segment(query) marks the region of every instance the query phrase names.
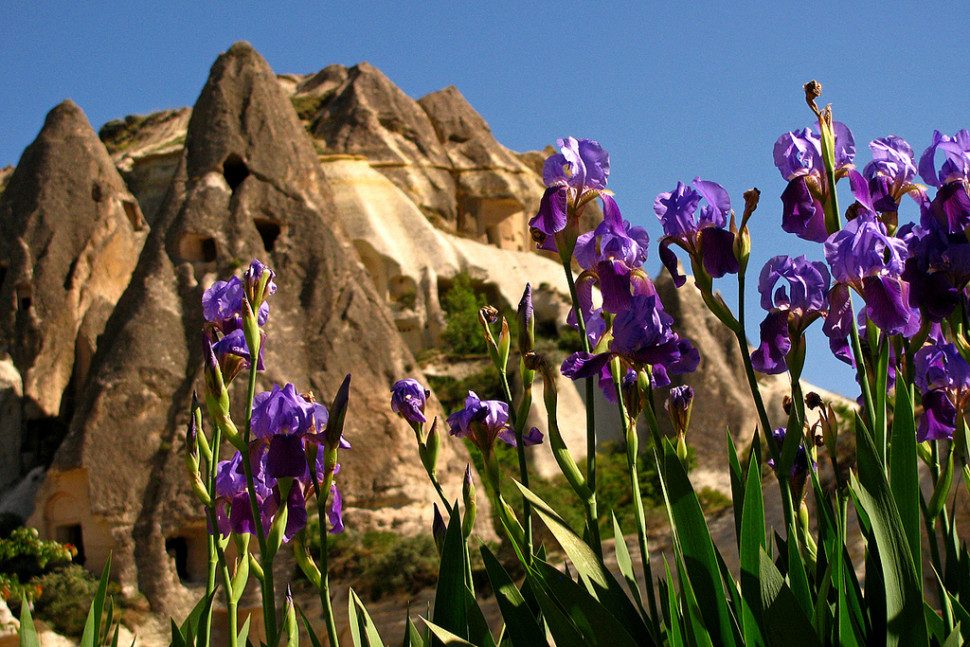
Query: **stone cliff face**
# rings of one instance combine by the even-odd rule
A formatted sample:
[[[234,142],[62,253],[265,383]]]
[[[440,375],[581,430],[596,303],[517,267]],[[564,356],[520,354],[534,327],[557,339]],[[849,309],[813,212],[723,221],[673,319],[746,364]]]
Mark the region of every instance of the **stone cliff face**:
[[[414,101],[371,65],[331,66],[312,76],[276,75],[248,44],[238,43],[218,58],[194,107],[108,122],[96,137],[80,110],[69,101],[53,109],[44,128],[13,171],[0,170],[0,491],[36,465],[49,466],[30,521],[47,536],[83,543],[89,566],[97,570],[112,550],[115,574],[128,590],[141,589],[159,611],[175,610],[184,596],[179,581],[199,577],[205,526],[183,474],[182,439],[192,389],[201,389],[201,295],[206,286],[259,258],[278,271],[279,292],[272,298],[265,371],[259,378],[259,390],[290,381],[327,403],[345,374],[353,374],[347,434],[355,449],[340,456],[348,526],[417,532],[428,525],[433,492],[419,468],[411,430],[388,410],[389,385],[405,375],[423,379],[413,354],[440,346],[445,319],[439,299],[458,274],[466,271],[498,307],[515,308],[527,280],[533,284],[539,326],[548,332],[564,326],[569,291],[559,263],[532,251],[527,224],[541,197],[543,153],[515,154],[497,143],[483,117],[451,86]],[[723,454],[725,426],[744,444],[754,427],[732,338],[707,314],[695,289],[657,284],[667,309],[704,356],[703,372],[688,378],[699,394],[692,423],[700,467],[715,472]],[[585,448],[581,399],[568,380],[560,379],[560,422],[577,459]],[[461,444],[445,443],[438,469],[451,493],[468,459]],[[535,452],[540,473],[556,471],[547,445]],[[532,418],[542,429],[545,415],[537,405]],[[446,414],[432,398],[431,415]],[[604,416],[599,440],[610,437]]]
[[[24,153],[0,198],[0,333],[3,347],[20,376],[22,404],[15,413],[24,429],[23,443],[19,448],[20,470],[3,471],[3,480],[49,460],[72,415],[76,401],[87,384],[90,365],[107,320],[127,285],[149,230],[135,197],[129,192],[104,147],[78,106],[67,100],[49,112],[39,136]]]

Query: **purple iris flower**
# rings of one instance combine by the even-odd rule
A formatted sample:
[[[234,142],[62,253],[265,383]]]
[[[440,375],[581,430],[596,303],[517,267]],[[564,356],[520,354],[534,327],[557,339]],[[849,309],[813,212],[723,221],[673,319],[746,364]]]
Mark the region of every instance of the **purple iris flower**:
[[[934,187],[939,188],[946,184],[967,179],[970,175],[970,131],[963,129],[954,136],[948,136],[934,130],[932,143],[922,154],[919,163],[919,174],[926,183]],[[937,170],[935,158],[937,151],[943,152],[945,157],[943,164]]]
[[[619,357],[625,365],[635,370],[650,365],[663,368],[665,374],[682,374],[694,371],[700,362],[699,354],[689,341],[678,336],[672,329],[673,318],[664,311],[657,296],[634,295],[630,307],[615,316],[612,329],[613,337],[609,344],[607,352],[596,354],[582,352],[576,353],[566,359],[561,368],[562,374],[574,380],[600,374],[604,367],[615,357]]]
[[[206,343],[211,345],[220,365],[225,383],[228,384],[245,367],[250,367],[251,355],[242,330],[242,320],[243,302],[246,298],[246,289],[256,272],[261,276],[263,272],[269,272],[271,277],[264,293],[264,298],[277,290],[272,278],[274,272],[255,259],[246,274],[246,280],[234,276],[228,281],[216,281],[204,292],[202,297],[203,315],[206,321],[204,328]],[[269,305],[264,300],[258,308],[257,323],[261,327],[267,322],[269,314]],[[260,354],[257,360],[257,370],[263,370],[263,351],[264,343],[260,343]],[[265,335],[261,332],[261,339],[265,342]]]
[[[565,231],[570,224],[575,229],[583,205],[588,201],[587,193],[605,191],[610,170],[608,153],[595,140],[568,138],[556,141],[562,152],[550,156],[544,164],[543,178],[547,188],[541,200],[538,214],[530,220],[533,236],[538,242],[541,249],[557,251],[556,235]]]
[[[203,315],[206,321],[216,324],[225,335],[242,326],[242,319],[243,301],[245,297],[245,284],[241,278],[234,276],[227,281],[216,281],[204,292],[202,300],[203,310]],[[260,306],[258,311],[257,322],[259,326],[265,325],[269,315],[269,305],[264,301]],[[275,292],[275,283],[270,282]]]
[[[220,534],[227,535],[231,532],[238,534],[257,534],[242,464],[242,456],[238,451],[231,460],[220,462],[217,467],[216,480],[216,511],[217,527]],[[269,528],[281,506],[281,498],[276,479],[269,476],[266,464],[267,452],[261,452],[253,458],[253,478],[261,524],[264,529]],[[291,487],[285,504],[287,508],[287,523],[283,535],[284,541],[288,541],[306,525],[307,517],[304,494],[301,484],[295,481]]]
[[[804,255],[796,258],[780,255],[769,260],[762,269],[759,281],[759,291],[761,295],[761,306],[769,312],[761,326],[761,345],[752,354],[751,359],[755,370],[767,374],[781,373],[788,369],[786,357],[791,347],[791,339],[801,337],[809,325],[828,311],[827,296],[830,278],[825,263],[808,261]]]
[[[949,233],[935,226],[927,228],[913,226],[905,238],[909,252],[901,278],[910,284],[909,304],[920,311],[929,321],[940,322],[948,316],[961,301],[964,290],[970,280],[970,242],[963,233]]]
[[[275,276],[275,272],[267,266],[256,259],[254,259],[243,275],[243,282],[246,292],[250,294],[254,293],[263,279],[265,272],[269,274],[263,295],[263,299],[274,294],[277,290],[277,286],[274,280]]]
[[[273,478],[289,477],[308,480],[309,476],[306,460],[306,442],[324,444],[324,434],[329,418],[328,410],[323,405],[309,401],[297,393],[294,385],[288,384],[281,389],[278,384],[274,384],[273,390],[256,394],[254,398],[251,426],[253,438],[251,452],[258,445],[268,447],[267,460],[269,475]],[[350,445],[341,437],[339,447],[349,449]]]
[[[909,252],[904,241],[888,235],[884,224],[871,212],[863,212],[825,241],[825,255],[836,283],[849,286],[862,295],[866,303],[865,315],[888,334],[914,335],[920,324],[919,313],[909,306],[909,284],[900,278]],[[847,307],[848,291],[830,292],[830,306],[833,311],[844,312]]]
[[[679,273],[676,257],[669,247],[674,244],[685,250],[697,266],[701,266],[712,278],[719,278],[728,273],[738,273],[740,266],[733,249],[734,234],[724,228],[731,214],[730,200],[728,194],[719,184],[694,178],[692,188],[679,181],[674,191],[659,194],[654,200],[654,210],[662,225],[665,236],[660,240],[659,253],[661,261],[670,273],[677,287],[682,287],[687,278]],[[702,198],[706,204],[700,206]]]
[[[918,204],[924,204],[926,200],[925,188],[911,181],[918,175],[913,150],[905,140],[895,135],[874,140],[870,143],[873,159],[865,166],[861,175],[854,171],[849,172],[855,197],[871,210],[881,213],[898,211],[899,204],[904,194],[910,194]]]
[[[957,416],[962,415],[970,396],[970,366],[952,343],[943,343],[937,342],[917,350],[914,358],[915,370],[915,385],[920,389],[924,411],[917,434],[917,441],[951,438],[955,430]]]
[[[396,382],[392,388],[391,407],[393,412],[397,413],[410,422],[421,423],[427,422],[423,412],[429,392],[420,383],[413,379],[408,378]]]
[[[649,236],[641,226],[632,227],[628,221],[623,220],[618,207],[611,196],[602,196],[604,219],[594,231],[578,236],[574,254],[577,261],[599,285],[603,300],[603,310],[614,314],[629,306],[633,294],[655,292],[648,276],[640,269],[646,259]],[[592,310],[590,290],[584,285],[583,297],[579,306],[588,313]]]
[[[824,203],[833,187],[829,187],[822,158],[821,139],[808,127],[802,130],[785,133],[775,143],[773,152],[774,162],[782,176],[789,183],[781,197],[783,204],[782,229],[806,240],[822,243],[829,235],[825,226]],[[837,178],[848,172],[851,167],[855,152],[854,139],[850,130],[842,123],[836,121],[833,125],[835,137],[835,169]]]
[[[516,446],[515,432],[509,423],[508,404],[500,401],[490,400],[483,401],[473,392],[469,390],[464,408],[450,415],[447,420],[451,435],[470,439],[486,456],[490,455],[496,439],[500,439],[510,445]],[[534,426],[529,432],[523,435],[523,445],[528,446],[541,443],[543,436]]]
[[[610,171],[609,155],[598,142],[588,139],[568,138],[556,140],[561,152],[547,158],[543,170],[543,180],[547,187],[562,186],[578,191],[605,189]]]
[[[970,186],[970,133],[965,128],[952,137],[934,131],[932,144],[923,152],[919,164],[919,172],[924,181],[938,189],[937,194],[924,212],[923,224],[927,227],[936,227],[949,234],[962,234],[970,225],[970,195],[967,190]],[[936,164],[936,155],[938,151],[944,153],[944,160],[938,170]]]

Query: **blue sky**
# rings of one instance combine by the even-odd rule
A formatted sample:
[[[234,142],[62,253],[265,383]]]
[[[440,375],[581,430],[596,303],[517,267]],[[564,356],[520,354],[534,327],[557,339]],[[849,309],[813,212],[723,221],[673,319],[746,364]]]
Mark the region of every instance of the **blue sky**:
[[[800,85],[813,78],[823,83],[822,103],[832,102],[836,117],[855,133],[860,167],[869,159],[868,141],[891,133],[908,139],[918,154],[928,145],[934,127],[948,134],[970,125],[970,87],[964,67],[970,53],[965,6],[955,3],[857,3],[693,3],[688,7],[671,3],[511,2],[181,2],[30,2],[7,0],[0,4],[0,167],[15,163],[42,125],[46,112],[66,97],[81,105],[96,129],[112,118],[193,104],[217,55],[236,40],[249,40],[277,73],[312,73],[331,63],[350,65],[366,59],[414,98],[454,84],[487,120],[499,141],[515,150],[539,149],[565,135],[598,139],[612,155],[611,185],[626,219],[645,226],[655,242],[661,233],[652,211],[653,196],[697,176],[724,184],[740,212],[742,191],[754,185],[762,190],[762,205],[752,221],[754,245],[749,284],[749,336],[756,339],[761,313],[755,293],[757,273],[766,259],[782,252],[822,259],[820,246],[803,243],[779,230],[782,180],[771,162],[771,146],[781,133],[811,123]],[[849,369],[830,358],[824,340],[813,337],[806,377],[824,388],[855,394]],[[732,279],[720,286],[730,304],[736,297]],[[653,272],[660,268],[654,247],[647,265]],[[904,210],[900,221],[916,216]]]

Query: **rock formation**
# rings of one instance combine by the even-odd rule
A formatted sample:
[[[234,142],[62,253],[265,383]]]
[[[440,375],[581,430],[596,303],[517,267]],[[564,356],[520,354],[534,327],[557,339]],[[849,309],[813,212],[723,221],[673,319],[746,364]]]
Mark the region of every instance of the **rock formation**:
[[[49,460],[61,439],[88,378],[89,368],[107,320],[128,282],[149,230],[137,202],[126,187],[104,147],[78,106],[67,100],[50,111],[38,138],[26,149],[0,198],[0,330],[2,353],[10,357],[22,384],[17,394],[22,400],[20,409],[4,420],[4,425],[24,426],[24,444],[11,455],[20,457],[20,469],[4,475],[22,473]],[[5,433],[4,445],[15,445]]]
[[[57,525],[64,497],[73,496],[78,509],[90,510],[89,524],[100,538],[114,541],[116,572],[126,586],[142,590],[159,610],[177,609],[180,599],[176,570],[196,578],[195,549],[206,531],[198,507],[188,492],[182,466],[181,444],[190,393],[201,384],[201,293],[208,284],[257,256],[278,271],[279,292],[273,297],[265,357],[267,369],[260,377],[259,390],[290,381],[328,401],[346,373],[354,374],[346,434],[356,449],[343,454],[341,478],[350,524],[416,530],[425,523],[433,489],[413,487],[423,472],[414,457],[412,433],[388,409],[388,385],[399,376],[416,373],[414,360],[370,282],[331,205],[331,197],[311,143],[268,65],[248,44],[238,43],[217,60],[189,120],[184,152],[131,281],[108,324],[88,388],[38,498],[34,521],[43,526]],[[458,475],[466,462],[446,447],[440,465],[444,475]],[[174,564],[165,549],[187,551],[184,565]]]

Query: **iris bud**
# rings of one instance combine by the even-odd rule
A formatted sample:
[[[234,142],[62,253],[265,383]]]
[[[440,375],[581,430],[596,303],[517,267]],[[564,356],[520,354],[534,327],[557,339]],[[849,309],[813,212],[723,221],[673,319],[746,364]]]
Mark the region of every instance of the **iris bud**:
[[[441,445],[441,437],[437,429],[437,425],[438,419],[435,417],[426,439],[424,443],[419,444],[419,453],[422,463],[429,474],[434,475],[436,471],[436,464]]]
[[[671,388],[665,403],[665,407],[669,413],[674,430],[677,434],[679,439],[684,437],[688,431],[694,393],[690,386],[684,385]]]
[[[527,283],[521,299],[518,305],[517,313],[518,335],[518,347],[520,355],[524,355],[534,349],[534,311],[532,299],[532,292],[531,285]]]
[[[439,555],[443,552],[444,543],[446,531],[447,529],[439,509],[436,502],[433,506],[434,513],[432,525],[432,533]]]
[[[299,627],[298,623],[290,585],[287,585],[285,597],[285,629],[287,636],[287,647],[297,647],[299,643]]]
[[[305,532],[302,531],[296,535],[294,543],[292,541],[294,558],[301,570],[314,587],[319,589],[321,584],[322,576],[318,568],[311,557],[307,548],[304,538]]]
[[[507,320],[503,316],[497,349],[496,366],[503,373],[505,373],[510,352],[510,332]]]
[[[466,465],[466,469],[463,484],[462,493],[465,512],[462,522],[462,530],[463,536],[467,539],[470,535],[476,519],[477,507],[476,489],[472,477],[470,469],[470,465]]]
[[[251,563],[249,559],[243,558],[241,559],[237,558],[235,570],[231,580],[231,597],[234,602],[238,602],[241,598],[244,592],[249,576]],[[248,554],[249,539],[252,536],[248,534],[233,534],[236,539],[237,554],[244,555]]]
[[[260,565],[258,557],[252,553],[248,553],[249,557],[249,570],[256,576],[257,580],[261,583],[265,581],[265,575],[261,565]]]
[[[328,450],[335,450],[339,446],[349,401],[349,390],[351,378],[351,374],[347,374],[336,394],[329,410],[329,417],[325,433],[326,437],[326,443]]]
[[[274,518],[271,526],[266,536],[267,552],[269,556],[275,555],[284,540],[284,533],[286,528],[288,513],[287,497],[293,484],[293,479],[287,477],[278,479],[278,484],[280,492],[280,506]]]

